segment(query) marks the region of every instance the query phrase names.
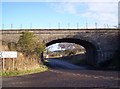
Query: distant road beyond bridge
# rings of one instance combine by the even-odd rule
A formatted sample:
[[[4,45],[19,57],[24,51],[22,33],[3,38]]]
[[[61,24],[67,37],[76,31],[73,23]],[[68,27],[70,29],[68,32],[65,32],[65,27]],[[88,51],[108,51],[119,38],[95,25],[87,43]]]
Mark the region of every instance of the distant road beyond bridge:
[[[97,66],[101,63],[111,59],[118,56],[118,54],[120,51],[120,46],[119,48],[120,40],[120,29],[28,29],[29,31],[35,33],[33,34],[38,35],[39,39],[40,40],[46,43],[46,47],[47,46],[51,45],[55,43],[66,42],[74,43],[78,44],[82,46],[86,49],[87,60],[89,64]],[[22,30],[18,29],[17,30],[0,30],[0,32],[2,31],[2,38],[1,40],[9,42],[17,42],[22,32],[26,30],[20,29]]]

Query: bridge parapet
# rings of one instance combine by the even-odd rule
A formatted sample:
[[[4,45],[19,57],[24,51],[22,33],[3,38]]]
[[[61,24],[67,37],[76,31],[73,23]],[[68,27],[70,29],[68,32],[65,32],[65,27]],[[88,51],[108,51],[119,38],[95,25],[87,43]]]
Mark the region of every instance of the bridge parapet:
[[[17,30],[13,29],[15,30],[1,30],[0,31],[2,31],[3,34],[18,34],[19,33],[20,35],[21,32],[28,31],[35,33],[37,33],[42,32],[40,33],[45,34],[45,32],[48,33],[59,33],[59,34],[71,32],[72,33],[84,32],[89,33],[95,33],[100,32],[104,33],[108,31],[112,33],[113,33],[113,30],[116,31],[118,31],[118,29],[25,29],[26,30],[22,29],[15,29]]]

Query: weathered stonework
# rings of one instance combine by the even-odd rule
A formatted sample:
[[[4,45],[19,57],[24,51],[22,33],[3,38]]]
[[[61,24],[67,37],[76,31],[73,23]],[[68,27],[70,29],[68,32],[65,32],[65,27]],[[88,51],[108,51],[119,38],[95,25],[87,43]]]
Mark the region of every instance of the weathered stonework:
[[[89,64],[94,65],[98,65],[102,62],[109,60],[118,54],[119,50],[119,44],[120,40],[119,35],[119,31],[120,29],[52,29],[31,29],[30,31],[34,33],[36,35],[38,35],[38,39],[45,42],[47,46],[58,42],[69,42],[76,43],[85,47],[86,51],[87,51],[86,53],[88,61]],[[20,33],[24,30],[13,30],[11,31],[6,30],[2,31],[2,40],[10,42],[17,42],[21,34]]]

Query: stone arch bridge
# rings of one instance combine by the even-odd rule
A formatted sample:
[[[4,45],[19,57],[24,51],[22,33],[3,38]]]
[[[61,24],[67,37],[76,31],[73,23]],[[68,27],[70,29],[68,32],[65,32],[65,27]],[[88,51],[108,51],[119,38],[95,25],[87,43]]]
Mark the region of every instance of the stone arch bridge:
[[[119,55],[120,49],[119,45],[120,39],[120,29],[26,29],[28,30],[36,35],[38,35],[39,40],[44,41],[46,43],[46,47],[47,46],[51,45],[55,43],[66,42],[74,43],[78,44],[82,46],[86,49],[87,61],[90,64],[95,66],[99,66],[101,62],[102,63],[115,57]],[[21,34],[21,32],[26,31],[22,29],[17,29],[15,30],[0,30],[1,33],[2,31],[2,38],[1,40],[9,42],[17,42]]]

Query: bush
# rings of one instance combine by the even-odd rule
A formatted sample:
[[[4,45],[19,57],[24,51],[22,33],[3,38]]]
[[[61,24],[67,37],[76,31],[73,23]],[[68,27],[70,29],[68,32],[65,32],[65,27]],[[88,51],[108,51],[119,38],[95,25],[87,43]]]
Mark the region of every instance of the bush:
[[[24,53],[29,54],[33,52],[34,52],[34,48],[36,44],[35,37],[33,34],[27,31],[26,32],[22,32],[22,34],[18,42],[17,46],[18,50]]]
[[[71,55],[75,55],[77,51],[75,50],[71,50],[67,49],[65,53],[66,54],[69,56]]]
[[[24,32],[22,32],[22,34],[17,44],[17,47],[18,51],[19,51],[25,54],[25,55],[38,54],[42,53],[45,49],[45,47],[44,43],[38,41],[37,36],[32,33],[28,31]]]
[[[9,44],[8,42],[8,47],[10,51],[16,51],[16,43],[12,42],[11,42]]]
[[[45,51],[45,47],[44,43],[40,42],[39,41],[36,45],[34,52],[38,54],[40,54]]]

